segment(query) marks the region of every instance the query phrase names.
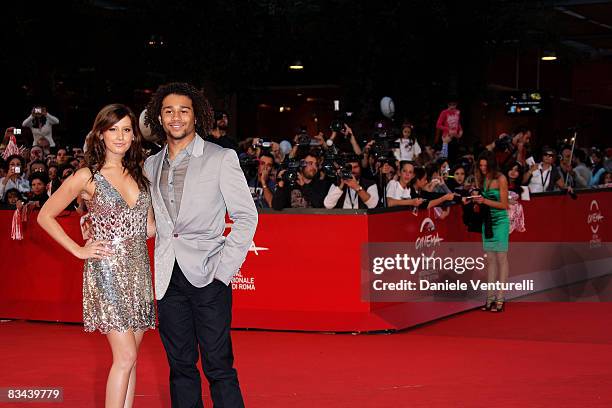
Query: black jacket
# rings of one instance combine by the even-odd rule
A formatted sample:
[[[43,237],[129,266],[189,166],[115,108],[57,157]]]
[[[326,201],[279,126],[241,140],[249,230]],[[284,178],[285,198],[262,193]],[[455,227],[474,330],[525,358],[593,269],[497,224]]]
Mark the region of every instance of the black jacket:
[[[468,228],[468,232],[473,232],[482,233],[482,228],[483,222],[485,227],[485,238],[492,238],[493,234],[491,212],[490,207],[482,204],[469,203],[463,206],[463,222]]]

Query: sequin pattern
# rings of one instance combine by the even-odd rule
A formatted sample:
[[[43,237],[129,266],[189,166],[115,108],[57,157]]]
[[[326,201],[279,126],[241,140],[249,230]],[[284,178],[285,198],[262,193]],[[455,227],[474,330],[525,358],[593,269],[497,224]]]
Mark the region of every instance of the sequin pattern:
[[[130,207],[117,190],[101,174],[95,173],[94,180],[96,187],[94,195],[88,203],[89,213],[92,224],[92,235],[94,240],[108,240],[114,251],[114,255],[100,259],[90,259],[85,262],[83,284],[83,311],[84,329],[89,332],[98,330],[105,334],[112,330],[125,331],[129,329],[142,330],[155,327],[155,314],[149,256],[146,241],[147,212],[151,204],[151,198],[149,192],[141,191],[134,207]]]

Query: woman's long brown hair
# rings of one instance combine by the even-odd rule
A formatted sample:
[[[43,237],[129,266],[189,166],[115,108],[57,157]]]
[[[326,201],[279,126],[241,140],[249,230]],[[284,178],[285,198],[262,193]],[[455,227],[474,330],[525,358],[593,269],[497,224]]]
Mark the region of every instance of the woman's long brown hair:
[[[475,168],[474,174],[478,188],[484,188],[484,184],[488,173],[489,174],[492,175],[492,178],[498,178],[500,175],[499,167],[496,158],[495,153],[487,150],[485,150],[479,155],[476,163]],[[487,174],[483,174],[480,169],[480,160],[487,160]]]
[[[148,190],[149,185],[149,181],[143,173],[144,155],[142,147],[142,136],[139,129],[137,118],[129,107],[121,104],[111,104],[102,108],[96,117],[92,129],[86,142],[87,150],[85,157],[87,168],[94,174],[102,169],[105,163],[106,155],[106,147],[102,138],[103,133],[125,117],[129,117],[131,122],[133,138],[129,149],[122,159],[122,163],[123,167],[137,183],[141,190]]]

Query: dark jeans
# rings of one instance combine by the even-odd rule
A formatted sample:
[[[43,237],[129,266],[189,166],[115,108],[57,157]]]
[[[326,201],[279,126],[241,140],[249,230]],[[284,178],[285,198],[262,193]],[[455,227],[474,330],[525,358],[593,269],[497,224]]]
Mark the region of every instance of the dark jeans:
[[[189,283],[176,261],[169,286],[163,298],[158,303],[160,337],[166,351],[170,369],[170,388],[172,407],[203,407],[201,392],[201,382],[200,373],[197,367],[198,349],[202,357],[202,365],[204,373],[209,383],[212,400],[215,408],[235,408],[244,407],[236,371],[233,367],[233,356],[230,332],[232,297],[232,289],[216,279],[205,287],[197,288]]]

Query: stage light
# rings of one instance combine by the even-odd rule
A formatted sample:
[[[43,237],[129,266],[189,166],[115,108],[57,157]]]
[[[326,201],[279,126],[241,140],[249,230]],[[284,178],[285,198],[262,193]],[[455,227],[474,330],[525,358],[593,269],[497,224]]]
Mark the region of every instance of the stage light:
[[[556,53],[553,51],[543,51],[541,58],[541,60],[546,61],[553,61],[557,59]]]
[[[304,68],[304,66],[301,61],[297,60],[290,65],[289,64],[289,69],[294,70],[303,70]]]

